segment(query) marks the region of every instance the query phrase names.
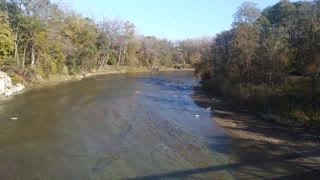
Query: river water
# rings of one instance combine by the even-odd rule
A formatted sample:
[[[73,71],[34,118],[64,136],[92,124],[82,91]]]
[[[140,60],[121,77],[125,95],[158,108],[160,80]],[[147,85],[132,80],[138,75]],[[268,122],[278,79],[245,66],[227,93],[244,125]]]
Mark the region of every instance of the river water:
[[[193,72],[166,72],[164,73],[141,73],[104,75],[91,77],[75,82],[68,82],[53,86],[49,86],[31,90],[0,102],[0,179],[124,179],[128,178],[155,179],[181,177],[200,179],[233,179],[236,174],[226,166],[232,161],[225,153],[230,147],[221,142],[231,141],[226,132],[211,120],[211,112],[198,106],[191,97],[194,93],[194,87],[199,85],[199,80],[193,77]],[[215,139],[207,137],[220,137]]]

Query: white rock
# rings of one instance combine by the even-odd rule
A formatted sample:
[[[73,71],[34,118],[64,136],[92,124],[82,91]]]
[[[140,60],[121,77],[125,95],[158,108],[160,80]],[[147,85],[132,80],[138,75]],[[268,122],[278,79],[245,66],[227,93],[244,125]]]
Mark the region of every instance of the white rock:
[[[18,118],[16,117],[13,117],[9,119],[13,120],[18,120]]]
[[[79,75],[81,76],[77,76],[76,79],[78,80],[82,80],[83,78],[83,76]]]
[[[25,86],[20,83],[16,84],[12,89],[12,92],[15,93],[22,91],[25,87]]]
[[[5,91],[5,83],[4,79],[0,77],[0,94],[3,94]]]
[[[5,96],[11,96],[13,92],[11,89],[13,89],[13,87],[11,79],[7,74],[7,73],[0,71],[0,94],[5,94]]]
[[[10,96],[14,93],[16,93],[21,91],[26,87],[23,85],[24,84],[18,83],[15,85],[12,84],[12,80],[11,80],[10,76],[7,75],[7,73],[0,71],[0,95],[3,94],[6,96]]]
[[[207,109],[209,112],[211,110],[211,106],[210,105]]]
[[[9,97],[10,96],[13,94],[11,90],[8,90],[5,92],[5,96]]]
[[[8,76],[6,77],[5,78],[5,88],[7,89],[11,89],[12,87],[12,82],[10,77]]]
[[[201,116],[199,115],[195,115],[196,118],[199,118]]]

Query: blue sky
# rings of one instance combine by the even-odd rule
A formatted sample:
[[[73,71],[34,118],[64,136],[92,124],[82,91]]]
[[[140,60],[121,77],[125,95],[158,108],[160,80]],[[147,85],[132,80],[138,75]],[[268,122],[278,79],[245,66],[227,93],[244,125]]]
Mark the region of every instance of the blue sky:
[[[135,24],[137,32],[144,35],[152,35],[161,38],[166,38],[172,40],[179,40],[204,36],[213,36],[217,33],[230,28],[233,20],[233,16],[240,4],[246,0],[88,0],[69,0],[71,7],[78,12],[90,17],[94,15],[95,19],[100,20],[103,16],[113,18],[119,18],[123,20],[127,20]],[[259,8],[263,9],[278,2],[278,0],[252,0],[251,2],[257,3]]]

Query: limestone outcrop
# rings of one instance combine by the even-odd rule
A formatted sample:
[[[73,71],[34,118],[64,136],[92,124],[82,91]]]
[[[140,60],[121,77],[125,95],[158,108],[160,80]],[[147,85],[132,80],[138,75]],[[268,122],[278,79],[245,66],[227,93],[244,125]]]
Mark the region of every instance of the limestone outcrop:
[[[19,83],[13,85],[12,81],[10,77],[7,73],[0,71],[0,95],[10,96],[21,91],[25,88],[23,84]]]

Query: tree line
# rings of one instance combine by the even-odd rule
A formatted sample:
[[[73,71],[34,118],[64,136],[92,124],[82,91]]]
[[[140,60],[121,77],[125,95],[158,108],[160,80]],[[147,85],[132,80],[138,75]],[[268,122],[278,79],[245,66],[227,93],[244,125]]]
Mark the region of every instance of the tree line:
[[[145,36],[137,34],[133,23],[119,19],[104,18],[100,21],[97,21],[92,18],[85,17],[71,9],[65,8],[60,4],[50,2],[50,0],[0,0],[0,70],[8,72],[22,77],[26,77],[34,75],[45,77],[57,74],[68,75],[105,67],[109,65],[132,66],[144,66],[151,69],[157,66],[172,66],[177,64],[192,66],[201,60],[203,52],[210,46],[210,38],[206,38],[190,39],[178,41],[172,41],[165,39],[161,39],[151,36]]]
[[[320,0],[291,2],[288,0],[282,0],[272,6],[260,10],[255,3],[247,2],[242,4],[234,15],[234,21],[231,29],[220,33],[213,40],[210,50],[206,52],[196,69],[198,74],[204,78],[208,87],[215,91],[225,95],[233,95],[245,104],[249,104],[254,108],[272,114],[277,121],[283,121],[283,119],[296,119],[308,122],[315,120],[320,120],[319,105],[320,92],[318,88],[320,67]]]
[[[171,67],[177,65],[195,66],[197,74],[204,78],[204,83],[212,90],[225,95],[231,95],[245,104],[250,104],[259,109],[270,114],[278,121],[286,116],[292,119],[302,119],[307,122],[320,118],[319,83],[320,61],[320,0],[291,2],[287,0],[282,0],[274,5],[261,10],[254,3],[246,2],[242,4],[234,15],[234,21],[231,29],[218,34],[213,38],[208,37],[175,41],[140,35],[136,32],[134,23],[119,19],[105,18],[101,20],[85,17],[73,10],[47,0],[0,0],[0,70],[8,72],[14,79],[21,80],[33,77],[49,77],[53,75],[70,75],[101,69],[109,65],[138,67],[142,66],[152,69],[158,66],[166,66]]]

